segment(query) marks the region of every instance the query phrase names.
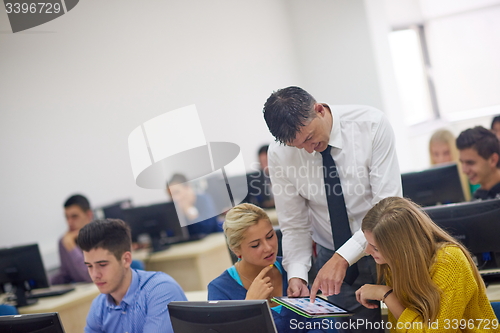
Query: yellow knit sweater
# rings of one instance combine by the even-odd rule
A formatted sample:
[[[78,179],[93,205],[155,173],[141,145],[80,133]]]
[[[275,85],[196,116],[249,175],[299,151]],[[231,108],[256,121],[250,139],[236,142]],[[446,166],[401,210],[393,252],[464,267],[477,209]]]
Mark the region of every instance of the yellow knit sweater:
[[[437,319],[429,325],[425,325],[422,318],[415,312],[406,308],[396,322],[390,311],[388,317],[392,325],[391,332],[485,332],[489,333],[500,332],[500,326],[487,297],[484,289],[478,285],[474,277],[472,269],[466,257],[460,248],[450,245],[442,248],[438,251],[436,260],[430,271],[431,278],[442,291],[440,306]]]

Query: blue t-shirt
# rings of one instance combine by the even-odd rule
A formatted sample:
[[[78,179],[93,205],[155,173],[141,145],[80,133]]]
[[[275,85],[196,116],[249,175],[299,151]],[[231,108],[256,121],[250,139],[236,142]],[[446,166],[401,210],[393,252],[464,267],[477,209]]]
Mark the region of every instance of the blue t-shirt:
[[[208,300],[244,300],[246,297],[247,290],[244,288],[240,278],[234,266],[232,266],[218,277],[210,282],[208,286]],[[319,322],[322,320],[316,319],[310,319],[303,317],[288,309],[280,306],[281,307],[273,307],[271,312],[277,329],[279,333],[325,332],[324,330],[318,329],[309,330],[296,328],[298,323],[315,322]],[[282,258],[278,256],[275,265],[282,274],[282,294],[286,296],[288,285],[287,273],[282,268]],[[299,327],[307,327],[306,325]]]
[[[85,333],[103,332],[108,333],[121,333],[125,332],[134,333],[151,333],[162,332],[173,333],[172,327],[167,306],[171,301],[186,301],[187,299],[182,289],[179,285],[173,278],[166,274],[161,272],[141,271],[132,269],[132,280],[128,291],[119,305],[115,305],[114,301],[110,295],[106,294],[101,294],[95,298],[89,311],[87,318],[87,323],[85,329]]]
[[[218,223],[217,216],[218,214],[216,210],[215,205],[211,197],[206,194],[197,194],[196,199],[195,206],[198,212],[198,217],[194,220],[190,220],[186,218],[188,224],[187,228],[190,235],[207,234],[217,232],[221,232],[222,230]]]

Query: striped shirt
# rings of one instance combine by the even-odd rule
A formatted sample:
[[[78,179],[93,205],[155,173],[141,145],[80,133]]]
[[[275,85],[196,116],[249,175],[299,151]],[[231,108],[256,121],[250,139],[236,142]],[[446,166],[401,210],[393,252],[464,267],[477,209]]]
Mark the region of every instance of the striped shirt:
[[[171,301],[186,301],[187,299],[182,289],[174,279],[165,273],[135,270],[132,270],[132,280],[129,288],[125,296],[119,305],[115,305],[114,301],[110,295],[104,294],[99,295],[93,302],[87,318],[87,324],[85,328],[86,333],[102,332],[111,333],[153,333],[158,332],[169,333],[173,333],[172,327],[167,306]]]

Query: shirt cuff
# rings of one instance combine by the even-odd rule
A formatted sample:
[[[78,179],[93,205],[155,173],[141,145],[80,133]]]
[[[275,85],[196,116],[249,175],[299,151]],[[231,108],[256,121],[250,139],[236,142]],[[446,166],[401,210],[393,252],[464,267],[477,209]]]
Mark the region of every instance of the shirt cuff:
[[[307,283],[308,283],[308,273],[307,268],[305,265],[298,263],[292,263],[291,265],[290,263],[286,269],[289,281],[292,278],[299,278],[303,280]]]
[[[359,245],[358,243],[354,242],[350,242],[348,241],[336,251],[339,255],[343,257],[349,264],[349,266],[350,266],[358,261],[358,260],[367,255],[364,251],[364,248]]]

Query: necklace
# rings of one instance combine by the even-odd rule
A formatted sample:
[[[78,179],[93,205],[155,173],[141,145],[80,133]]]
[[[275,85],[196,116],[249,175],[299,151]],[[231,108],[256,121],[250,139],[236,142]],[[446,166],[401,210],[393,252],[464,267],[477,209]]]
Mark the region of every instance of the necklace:
[[[248,282],[253,283],[254,279],[250,279],[242,274],[241,271],[241,269],[239,267],[240,261],[238,261],[235,266],[237,269],[237,271],[239,275],[240,276],[247,280]]]

